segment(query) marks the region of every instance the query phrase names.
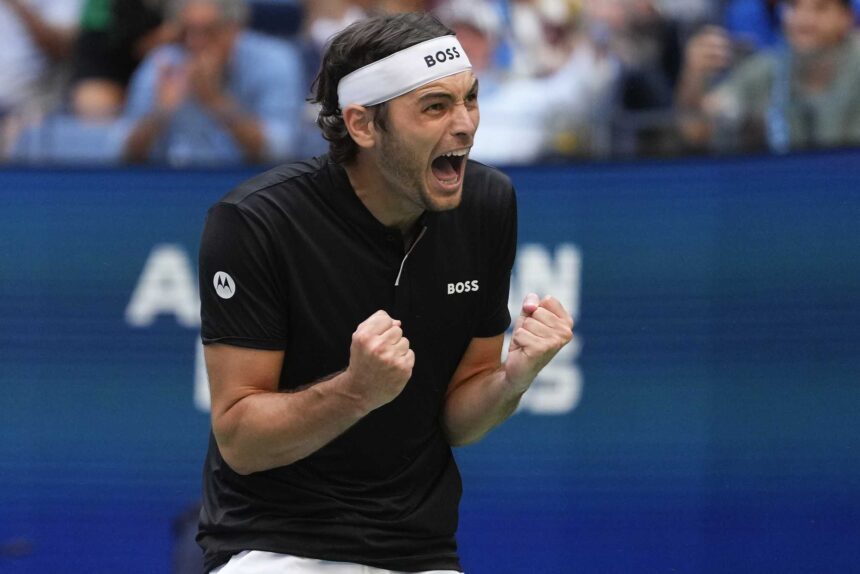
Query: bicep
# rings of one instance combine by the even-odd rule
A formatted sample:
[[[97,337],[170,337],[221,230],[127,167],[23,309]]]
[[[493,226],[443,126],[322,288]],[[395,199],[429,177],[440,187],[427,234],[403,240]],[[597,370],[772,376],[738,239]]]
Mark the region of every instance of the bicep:
[[[464,383],[479,375],[492,372],[501,367],[501,354],[504,338],[504,332],[492,337],[476,337],[471,340],[449,383],[447,394],[449,396]]]
[[[255,349],[223,344],[210,344],[204,346],[204,355],[209,378],[213,426],[218,427],[220,422],[226,422],[230,417],[231,410],[243,399],[254,394],[277,392],[284,358],[284,351]]]

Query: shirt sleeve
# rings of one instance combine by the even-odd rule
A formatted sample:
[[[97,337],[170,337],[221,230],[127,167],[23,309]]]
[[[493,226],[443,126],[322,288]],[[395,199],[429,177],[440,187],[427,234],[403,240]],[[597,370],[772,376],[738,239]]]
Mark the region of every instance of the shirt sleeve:
[[[517,241],[517,208],[515,191],[511,186],[505,196],[506,201],[501,205],[490,240],[495,249],[489,260],[489,265],[486,272],[488,290],[486,294],[483,314],[475,333],[476,337],[490,337],[502,333],[510,326],[511,318],[508,306],[512,268],[515,260]]]
[[[750,57],[729,74],[727,78],[715,88],[715,92],[724,100],[729,107],[730,115],[745,118],[760,116],[766,108],[770,97],[775,65],[774,57],[770,54],[764,53]]]
[[[271,240],[263,228],[233,204],[218,203],[209,210],[202,238],[199,259],[199,278],[201,303],[202,339],[204,344],[220,343],[267,350],[284,350],[287,338],[286,295],[276,267]]]

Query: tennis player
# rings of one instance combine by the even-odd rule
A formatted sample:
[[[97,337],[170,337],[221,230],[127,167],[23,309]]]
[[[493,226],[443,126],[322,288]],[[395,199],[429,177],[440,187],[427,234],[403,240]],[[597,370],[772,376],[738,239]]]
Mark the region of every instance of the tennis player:
[[[501,361],[503,336],[511,321],[507,304],[516,244],[516,202],[510,179],[495,170],[467,159],[479,121],[478,84],[463,49],[452,32],[426,13],[375,17],[351,25],[331,41],[315,85],[315,99],[321,106],[318,122],[331,147],[328,155],[276,168],[237,187],[209,210],[200,252],[202,331],[212,396],[212,433],[204,470],[204,499],[198,539],[205,552],[205,570],[229,574],[302,573],[461,572],[456,540],[461,481],[450,447],[475,442],[511,414],[537,374],[571,337],[572,319],[557,299],[528,294],[516,322],[506,361]]]

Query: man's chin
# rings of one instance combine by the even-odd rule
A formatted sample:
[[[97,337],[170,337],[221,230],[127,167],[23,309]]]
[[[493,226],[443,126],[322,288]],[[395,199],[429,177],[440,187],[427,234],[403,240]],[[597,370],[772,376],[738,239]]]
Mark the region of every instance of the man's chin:
[[[423,201],[427,210],[434,212],[439,212],[451,210],[456,208],[460,205],[462,198],[462,185],[456,190],[447,192],[443,194],[438,191],[431,191],[425,194]]]

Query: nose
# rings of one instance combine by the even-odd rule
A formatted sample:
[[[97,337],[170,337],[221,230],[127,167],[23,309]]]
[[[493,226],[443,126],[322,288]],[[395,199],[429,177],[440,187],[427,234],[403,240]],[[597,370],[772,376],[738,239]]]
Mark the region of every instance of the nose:
[[[477,106],[467,106],[465,102],[459,101],[454,107],[451,124],[451,130],[454,136],[460,140],[463,145],[471,145],[476,131],[479,119]]]

